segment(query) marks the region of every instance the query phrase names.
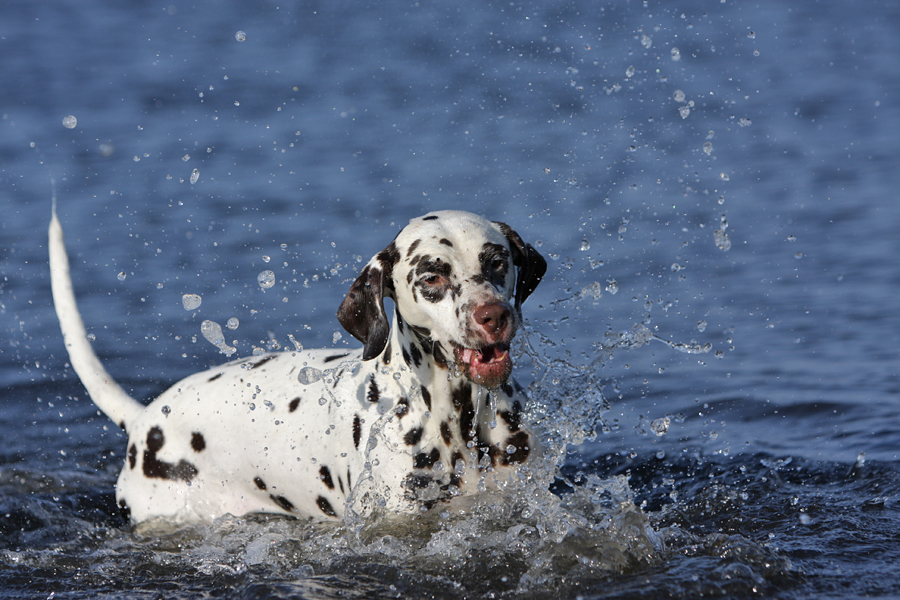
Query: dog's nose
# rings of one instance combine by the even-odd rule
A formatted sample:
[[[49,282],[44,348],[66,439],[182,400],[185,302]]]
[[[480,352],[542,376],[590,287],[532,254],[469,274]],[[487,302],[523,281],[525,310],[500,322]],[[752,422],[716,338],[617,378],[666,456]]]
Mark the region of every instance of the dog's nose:
[[[489,335],[497,335],[503,332],[509,322],[510,312],[509,306],[503,303],[493,303],[483,305],[477,309],[474,314],[475,322],[485,330]]]

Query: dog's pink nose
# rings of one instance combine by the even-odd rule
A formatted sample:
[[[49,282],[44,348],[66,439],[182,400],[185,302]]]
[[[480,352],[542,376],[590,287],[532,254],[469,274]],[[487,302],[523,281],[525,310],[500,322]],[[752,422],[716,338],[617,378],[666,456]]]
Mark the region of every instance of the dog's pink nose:
[[[508,305],[501,303],[492,303],[483,305],[474,311],[474,316],[475,322],[485,330],[485,332],[491,335],[500,335],[505,329],[509,321],[510,311]]]

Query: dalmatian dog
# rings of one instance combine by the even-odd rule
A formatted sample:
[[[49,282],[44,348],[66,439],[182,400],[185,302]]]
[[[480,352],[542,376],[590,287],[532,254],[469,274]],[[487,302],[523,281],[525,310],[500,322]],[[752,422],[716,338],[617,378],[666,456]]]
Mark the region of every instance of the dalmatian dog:
[[[521,306],[546,273],[546,261],[509,226],[460,211],[439,211],[414,219],[361,270],[336,315],[341,325],[364,345],[360,350],[281,351],[237,360],[182,379],[146,406],[133,399],[109,376],[92,349],[75,300],[62,229],[54,209],[48,236],[53,297],[71,364],[98,408],[128,433],[127,452],[115,493],[120,507],[137,523],[156,518],[177,522],[210,521],[225,514],[276,513],[317,521],[341,520],[363,487],[389,515],[425,511],[452,498],[508,484],[517,468],[540,452],[534,435],[522,423],[523,393],[511,379],[510,343],[521,324]],[[389,324],[383,299],[393,300],[394,312]]]

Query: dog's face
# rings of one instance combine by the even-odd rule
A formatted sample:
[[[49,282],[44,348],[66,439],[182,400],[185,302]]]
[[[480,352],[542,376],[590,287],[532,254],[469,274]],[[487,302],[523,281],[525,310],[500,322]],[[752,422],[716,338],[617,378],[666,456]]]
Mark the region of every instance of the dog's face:
[[[413,219],[387,248],[369,262],[351,288],[338,313],[340,324],[366,345],[364,359],[376,358],[386,346],[389,330],[382,303],[384,295],[394,299],[400,326],[410,328],[409,336],[417,339],[438,364],[454,363],[467,378],[480,385],[494,387],[505,382],[511,373],[512,363],[508,350],[521,320],[520,305],[536,287],[546,270],[545,260],[505,224],[488,221],[473,214],[456,211],[441,211]]]

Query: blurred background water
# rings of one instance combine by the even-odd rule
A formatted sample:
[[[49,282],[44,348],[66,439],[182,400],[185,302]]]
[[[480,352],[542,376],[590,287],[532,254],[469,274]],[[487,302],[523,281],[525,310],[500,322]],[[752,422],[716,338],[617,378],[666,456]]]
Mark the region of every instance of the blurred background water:
[[[897,158],[900,147],[900,6],[886,0],[788,3],[774,1],[598,2],[125,2],[0,2],[0,328],[0,596],[12,598],[179,597],[625,597],[770,596],[800,598],[895,596],[898,588],[898,395],[900,248]],[[242,357],[294,337],[305,346],[355,345],[333,316],[355,272],[414,215],[453,207],[507,222],[549,259],[549,275],[524,307],[529,326],[516,377],[531,387],[532,417],[558,428],[560,444],[571,444],[548,500],[495,521],[491,507],[417,531],[324,531],[277,519],[241,519],[156,535],[134,530],[114,511],[113,488],[126,440],[93,406],[68,365],[50,296],[45,231],[55,188],[83,314],[107,369],[137,397],[150,398],[183,376],[226,359],[199,332],[202,320],[240,320],[227,334]],[[276,286],[261,290],[256,276],[273,270]],[[202,296],[198,310],[183,309],[186,293]],[[678,345],[710,346],[699,355]]]

